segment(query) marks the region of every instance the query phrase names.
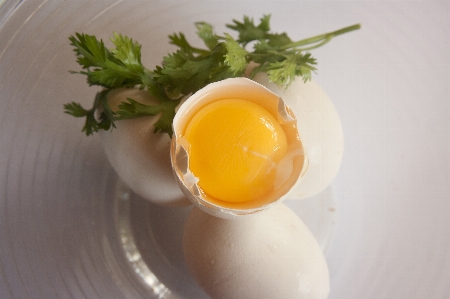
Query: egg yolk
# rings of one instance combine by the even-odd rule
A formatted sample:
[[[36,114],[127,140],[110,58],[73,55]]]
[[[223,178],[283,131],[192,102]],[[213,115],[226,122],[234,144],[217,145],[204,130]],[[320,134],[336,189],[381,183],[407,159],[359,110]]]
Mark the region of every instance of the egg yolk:
[[[191,171],[198,179],[198,185],[205,193],[219,200],[232,203],[256,200],[273,190],[277,164],[287,152],[287,142],[285,133],[274,116],[258,104],[246,100],[236,99],[222,99],[209,104],[198,111],[187,125],[184,136],[189,143],[189,167]]]

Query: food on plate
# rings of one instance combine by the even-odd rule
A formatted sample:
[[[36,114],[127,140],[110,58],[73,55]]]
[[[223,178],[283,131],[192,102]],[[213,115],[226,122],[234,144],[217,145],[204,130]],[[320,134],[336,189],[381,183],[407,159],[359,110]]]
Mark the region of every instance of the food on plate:
[[[309,51],[325,44],[335,37],[360,28],[359,24],[353,25],[331,32],[300,40],[295,42],[285,33],[275,33],[270,31],[270,15],[264,15],[258,24],[246,15],[242,21],[233,20],[227,27],[237,33],[237,38],[228,33],[217,35],[210,24],[203,22],[196,23],[197,33],[204,43],[206,48],[193,47],[182,33],[170,35],[170,42],[178,47],[177,51],[164,57],[162,65],[150,70],[143,66],[141,59],[141,45],[128,37],[115,33],[111,39],[114,47],[109,50],[104,42],[93,35],[77,33],[69,38],[82,70],[72,72],[86,75],[88,84],[102,87],[95,97],[92,107],[88,110],[78,103],[72,102],[65,105],[65,112],[76,117],[86,118],[82,131],[89,135],[102,130],[111,131],[109,135],[103,133],[105,151],[118,174],[134,191],[147,199],[162,204],[181,205],[186,201],[178,197],[178,190],[166,189],[166,184],[159,185],[160,180],[165,180],[167,172],[167,154],[162,154],[164,137],[149,137],[157,149],[148,151],[149,155],[157,154],[141,161],[157,161],[163,156],[159,165],[163,168],[151,169],[153,162],[146,164],[149,169],[134,168],[138,164],[142,154],[151,146],[149,140],[138,140],[146,134],[128,134],[126,128],[131,128],[141,121],[132,121],[143,117],[149,121],[143,123],[152,125],[154,133],[167,133],[171,138],[173,131],[172,124],[177,108],[182,100],[210,84],[227,78],[244,76],[250,64],[254,66],[247,77],[254,78],[259,74],[267,74],[268,81],[282,88],[287,88],[296,81],[308,81],[315,70],[316,61],[311,55]],[[138,88],[148,93],[151,103],[140,101],[140,96],[133,97],[123,96],[123,100],[111,107],[108,98],[122,98],[116,92],[124,88]],[[333,175],[319,177],[319,188],[306,188],[296,193],[304,197],[320,189]],[[159,188],[157,196],[147,191],[154,186]],[[126,137],[130,146],[122,146],[118,141]],[[154,180],[158,175],[149,172],[164,172],[159,179]],[[325,171],[329,175],[337,167],[331,167]],[[308,182],[318,177],[310,175]],[[163,197],[165,193],[170,194],[167,198]],[[129,122],[122,126],[119,122]],[[165,146],[169,153],[169,144]],[[135,145],[141,149],[132,149]],[[251,51],[249,44],[254,47]]]
[[[290,298],[301,299],[326,299],[330,288],[328,267],[321,249],[311,232],[299,218],[285,205],[281,203],[265,211],[231,220],[215,217],[194,208],[188,217],[183,234],[183,244],[185,259],[189,269],[197,283],[213,298],[222,299]]]
[[[92,107],[87,109],[75,101],[64,105],[65,113],[86,119],[82,131],[89,135],[99,131],[105,152],[120,178],[137,194],[157,204],[176,206],[195,203],[184,228],[183,245],[186,262],[197,283],[213,298],[286,298],[325,299],[329,292],[329,273],[322,251],[308,228],[289,208],[280,202],[283,198],[304,198],[318,193],[331,183],[341,163],[343,147],[342,129],[336,110],[325,93],[310,77],[317,63],[308,51],[326,44],[334,37],[360,28],[359,24],[298,41],[291,40],[286,33],[270,32],[270,15],[265,15],[257,25],[249,16],[226,26],[238,35],[216,35],[210,23],[196,22],[197,33],[206,48],[198,48],[191,45],[182,33],[170,35],[170,41],[179,50],[164,57],[162,65],[150,70],[141,64],[141,45],[128,37],[115,33],[111,39],[114,47],[109,49],[96,36],[77,33],[69,38],[82,70],[74,73],[86,75],[88,84],[102,87],[95,97]]]
[[[189,97],[179,108],[173,122],[174,134],[172,140],[171,156],[175,174],[182,190],[191,201],[206,212],[221,217],[229,218],[267,208],[273,203],[281,200],[298,181],[307,168],[307,161],[298,132],[295,116],[280,97],[263,86],[247,78],[229,78],[209,85]]]

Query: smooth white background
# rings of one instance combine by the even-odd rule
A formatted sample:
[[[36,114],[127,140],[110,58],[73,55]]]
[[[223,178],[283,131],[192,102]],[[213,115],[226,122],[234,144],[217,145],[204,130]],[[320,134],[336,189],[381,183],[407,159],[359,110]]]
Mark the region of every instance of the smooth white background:
[[[450,2],[419,1],[177,1],[55,1],[1,1],[0,38],[0,298],[143,298],[148,295],[134,284],[133,279],[120,263],[111,264],[121,252],[110,246],[109,207],[107,199],[116,179],[102,151],[97,136],[87,138],[80,133],[81,121],[62,114],[63,103],[74,101],[89,105],[96,90],[87,88],[83,77],[68,74],[68,70],[77,68],[67,37],[77,31],[101,36],[106,40],[113,30],[128,35],[143,43],[143,63],[151,67],[173,48],[167,44],[167,35],[181,30],[195,42],[194,21],[206,21],[215,25],[218,33],[225,30],[224,24],[245,14],[257,19],[264,14],[272,14],[273,31],[286,31],[295,40],[358,23],[362,25],[361,30],[339,37],[313,53],[319,63],[315,78],[332,98],[341,117],[345,135],[345,151],[342,167],[333,185],[338,204],[338,219],[336,233],[327,257],[332,281],[330,299],[380,298],[385,299],[438,299],[450,297]]]

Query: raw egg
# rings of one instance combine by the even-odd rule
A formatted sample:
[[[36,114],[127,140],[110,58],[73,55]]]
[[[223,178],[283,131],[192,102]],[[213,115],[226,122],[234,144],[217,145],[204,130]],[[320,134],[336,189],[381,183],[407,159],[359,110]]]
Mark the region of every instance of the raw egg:
[[[278,204],[270,209],[252,215],[248,215],[234,219],[222,219],[206,213],[197,208],[193,209],[189,215],[185,225],[183,237],[183,248],[186,262],[191,273],[199,285],[213,298],[228,299],[278,298],[289,299],[323,299],[327,298],[330,286],[329,273],[325,258],[320,247],[311,232],[301,220],[285,204]]]
[[[297,128],[297,123],[294,115],[280,97],[254,81],[244,78],[233,78],[210,84],[190,97],[180,106],[173,122],[174,135],[172,139],[171,156],[174,173],[184,194],[198,207],[217,216],[227,218],[242,214],[247,214],[268,208],[272,204],[283,199],[307,169],[307,160]]]

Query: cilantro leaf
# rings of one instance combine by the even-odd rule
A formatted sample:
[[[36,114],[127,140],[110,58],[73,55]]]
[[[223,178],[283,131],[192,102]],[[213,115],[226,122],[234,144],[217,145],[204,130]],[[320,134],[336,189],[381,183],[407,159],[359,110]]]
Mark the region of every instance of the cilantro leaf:
[[[266,38],[267,40],[268,45],[272,46],[273,47],[280,47],[292,43],[292,41],[285,32],[280,34],[276,33],[277,34],[267,34]]]
[[[158,132],[159,131],[167,133],[171,136],[172,134],[172,129],[169,121],[171,121],[175,114],[175,108],[179,101],[173,101],[173,103],[166,102],[161,105],[146,105],[138,102],[130,98],[127,98],[127,102],[122,102],[119,106],[120,111],[117,111],[117,115],[116,119],[119,120],[127,119],[145,116],[152,116],[157,115],[161,113],[160,119],[156,122],[154,132]]]
[[[85,132],[88,136],[100,130],[108,130],[112,127],[114,127],[114,118],[113,113],[110,109],[107,104],[107,95],[110,90],[105,90],[96,94],[94,103],[94,107],[88,110],[84,109],[80,104],[73,102],[64,105],[64,112],[75,117],[86,117],[85,123],[81,132]],[[101,112],[99,117],[97,120],[96,115],[97,109],[100,109]]]
[[[225,34],[225,46],[228,54],[225,54],[225,58],[224,62],[229,66],[231,71],[235,74],[242,74],[247,66],[247,56],[248,52],[229,34]]]
[[[260,19],[260,23],[257,27],[254,23],[253,19],[249,18],[248,16],[244,16],[243,23],[236,20],[233,20],[234,25],[231,24],[225,25],[229,28],[238,31],[239,35],[238,42],[243,44],[244,46],[250,42],[256,40],[264,39],[268,33],[270,29],[270,24],[269,26],[270,19],[270,15],[265,15]]]
[[[97,85],[109,88],[114,88],[122,86],[132,86],[140,83],[140,70],[136,71],[136,68],[127,59],[128,57],[125,52],[127,46],[138,52],[130,52],[140,56],[140,46],[136,50],[134,45],[129,45],[133,43],[131,39],[126,40],[118,38],[113,40],[117,43],[116,48],[113,52],[106,48],[102,40],[99,41],[95,36],[77,33],[75,38],[74,36],[69,37],[72,46],[74,46],[74,50],[77,55],[77,61],[86,71],[77,72],[86,75],[89,85]]]
[[[184,50],[182,51],[191,57],[192,57],[193,53],[193,48],[188,42],[186,39],[184,34],[182,33],[177,34],[169,35],[170,43],[177,46],[181,49]]]
[[[114,57],[123,64],[126,69],[132,72],[137,74],[141,74],[144,72],[144,68],[141,62],[141,46],[139,43],[135,42],[130,38],[114,32],[111,40],[115,46],[111,51]]]
[[[199,22],[195,23],[197,30],[197,34],[204,42],[207,47],[211,50],[216,46],[219,40],[218,36],[214,34],[212,25],[208,23],[204,22]]]
[[[65,113],[69,114],[75,117],[85,117],[90,111],[83,108],[79,103],[71,102],[72,103],[64,104]]]
[[[249,16],[244,16],[243,21],[233,20],[233,24],[226,24],[227,28],[235,31],[239,37],[235,39],[229,32],[221,36],[215,34],[211,24],[204,22],[195,23],[197,34],[204,43],[207,48],[198,48],[191,45],[183,33],[169,35],[169,42],[178,48],[175,52],[167,54],[163,59],[163,63],[150,72],[141,63],[141,45],[130,38],[114,32],[110,40],[115,47],[108,49],[103,42],[92,35],[77,33],[69,38],[78,62],[83,70],[71,72],[86,75],[88,84],[100,86],[105,89],[96,94],[93,105],[90,109],[86,109],[79,104],[74,102],[64,105],[64,112],[75,117],[86,117],[83,131],[89,136],[99,130],[108,130],[115,127],[115,121],[150,115],[158,115],[159,119],[155,124],[155,132],[163,132],[172,135],[172,123],[176,108],[182,97],[190,95],[210,83],[232,77],[242,76],[250,62],[256,63],[250,78],[260,72],[267,73],[271,82],[288,87],[296,77],[302,77],[304,81],[311,79],[312,72],[316,71],[316,61],[311,55],[309,51],[327,43],[334,37],[361,28],[358,24],[327,33],[293,42],[287,33],[270,32],[270,15],[264,15],[257,25]],[[129,98],[119,105],[119,110],[114,112],[109,108],[107,98],[109,91],[118,88],[136,86],[146,90],[159,102],[153,105],[146,105]],[[246,48],[249,43],[253,43],[253,52]]]
[[[191,55],[191,49],[187,53],[181,49],[164,57],[163,66],[157,68],[155,71],[157,78],[157,82],[161,84],[168,92],[170,96],[175,97],[180,94],[184,95],[188,95],[215,81],[233,76],[233,72],[230,67],[224,61],[224,57],[227,53],[226,47],[224,43],[218,43],[215,48],[206,55]]]
[[[203,57],[195,60],[190,58],[188,54],[180,50],[165,57],[163,67],[156,68],[157,79],[158,83],[167,88],[168,93],[172,96],[176,96],[180,94],[188,94],[197,90],[198,90],[205,80],[204,76],[208,76],[208,69],[211,68],[211,59],[208,57]]]
[[[89,135],[100,130],[108,130],[115,127],[115,121],[148,115],[155,115],[161,113],[161,117],[155,125],[155,130],[172,134],[171,124],[175,113],[175,108],[180,101],[167,98],[163,88],[155,80],[153,74],[145,69],[141,62],[141,46],[128,37],[115,33],[111,39],[115,47],[111,49],[107,49],[102,41],[93,36],[77,33],[69,38],[77,56],[77,60],[84,70],[79,72],[72,72],[86,75],[89,85],[97,85],[107,88],[97,94],[92,109],[85,109],[79,104],[72,102],[64,106],[65,113],[78,117],[86,117],[85,124],[82,131]],[[107,101],[107,95],[110,90],[121,87],[127,87],[139,85],[149,90],[150,94],[161,102],[157,105],[149,105],[144,112],[137,102],[132,100],[119,106],[119,111],[113,112],[109,107]],[[182,38],[178,41],[182,43]]]
[[[119,120],[128,119],[145,116],[152,116],[160,114],[160,118],[155,124],[154,133],[159,132],[168,133],[171,137],[173,133],[172,128],[172,121],[175,115],[175,109],[179,104],[182,98],[176,99],[172,99],[167,96],[161,86],[154,81],[148,83],[148,92],[160,102],[156,105],[148,105],[140,103],[128,97],[126,102],[119,103],[119,109],[116,114],[115,120]]]

